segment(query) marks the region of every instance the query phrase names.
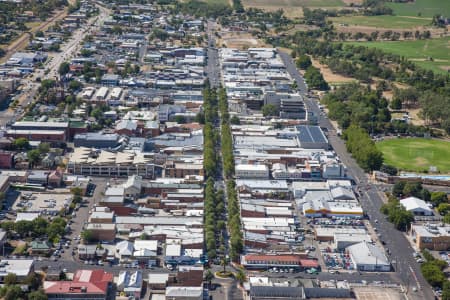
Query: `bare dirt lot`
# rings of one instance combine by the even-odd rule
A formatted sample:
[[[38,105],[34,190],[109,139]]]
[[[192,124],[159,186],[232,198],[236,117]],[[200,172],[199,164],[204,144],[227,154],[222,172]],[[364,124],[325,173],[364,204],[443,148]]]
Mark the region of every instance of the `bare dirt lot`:
[[[321,64],[318,60],[311,59],[312,63],[314,67],[319,68],[324,78],[328,83],[332,85],[335,84],[349,83],[357,80],[353,79],[355,78],[348,77],[334,73],[326,66]]]
[[[265,45],[263,42],[255,38],[250,34],[246,32],[226,32],[222,31],[221,34],[220,42],[221,46],[222,44],[229,48],[246,49],[253,47],[264,47]]]
[[[347,2],[357,4],[363,1],[361,0],[345,0],[347,1],[339,0],[276,0],[278,1],[270,0],[242,0],[243,4],[245,8],[252,7],[262,9],[268,11],[274,11],[282,9],[288,18],[297,18],[303,16],[303,12],[302,7],[314,8],[329,9],[336,9],[345,7]]]

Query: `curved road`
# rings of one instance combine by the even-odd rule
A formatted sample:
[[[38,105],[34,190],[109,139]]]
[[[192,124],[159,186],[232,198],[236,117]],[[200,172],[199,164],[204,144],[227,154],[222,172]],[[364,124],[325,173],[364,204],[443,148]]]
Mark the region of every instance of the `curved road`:
[[[377,228],[382,240],[386,241],[386,247],[390,249],[392,256],[390,257],[391,261],[396,261],[393,265],[399,277],[408,291],[408,298],[420,300],[429,299],[434,299],[434,294],[430,286],[423,277],[420,271],[420,266],[413,257],[414,252],[409,242],[402,232],[395,229],[392,224],[385,220],[385,216],[380,213],[380,208],[383,203],[383,199],[381,193],[375,185],[371,185],[368,181],[367,175],[357,164],[347,151],[344,143],[336,134],[334,127],[328,119],[321,117],[320,110],[316,101],[312,100],[307,97],[307,87],[302,77],[297,70],[294,62],[289,54],[280,51],[280,55],[289,73],[297,82],[299,91],[304,97],[307,108],[317,116],[321,127],[325,128],[329,131],[328,139],[334,150],[347,167],[348,173],[364,191],[359,199],[365,212],[369,215],[372,226]],[[417,288],[418,292],[412,292],[413,288]],[[377,224],[374,220],[378,220]]]

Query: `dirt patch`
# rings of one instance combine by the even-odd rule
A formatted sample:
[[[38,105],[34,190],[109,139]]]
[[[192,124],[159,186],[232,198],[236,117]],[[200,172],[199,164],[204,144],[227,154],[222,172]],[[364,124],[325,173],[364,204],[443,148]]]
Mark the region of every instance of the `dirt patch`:
[[[298,6],[296,7],[292,6],[288,7],[284,7],[276,5],[264,5],[262,2],[261,4],[257,3],[247,3],[243,0],[243,4],[245,8],[251,8],[251,7],[264,10],[267,11],[276,11],[283,8],[284,14],[287,18],[299,18],[303,17],[303,11],[302,7]]]
[[[420,114],[421,109],[417,108],[418,109],[409,109],[405,110],[408,111],[409,115],[411,118],[410,120],[413,125],[419,125],[423,126],[425,124],[423,118],[422,120],[419,116],[419,112]]]
[[[289,48],[279,47],[277,48],[279,52],[284,52],[289,54],[290,56],[292,52],[292,49]]]
[[[311,60],[314,67],[319,68],[324,78],[328,83],[332,85],[335,84],[347,83],[356,81],[354,78],[348,77],[334,73],[326,66],[321,64],[318,60],[312,59]]]
[[[422,157],[419,157],[415,158],[415,163],[420,166],[424,166],[428,164],[428,161]]]
[[[260,40],[255,38],[250,34],[246,32],[221,32],[220,45],[224,45],[229,48],[246,49],[250,48],[251,47],[263,47],[266,45]]]
[[[383,91],[382,94],[383,97],[390,101],[392,100],[393,96],[393,92],[391,91]]]

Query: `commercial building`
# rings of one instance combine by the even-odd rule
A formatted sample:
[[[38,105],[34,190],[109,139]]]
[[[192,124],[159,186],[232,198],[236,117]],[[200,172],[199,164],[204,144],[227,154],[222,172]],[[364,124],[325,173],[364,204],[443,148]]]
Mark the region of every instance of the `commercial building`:
[[[67,169],[70,174],[96,176],[104,176],[111,177],[115,176],[122,177],[127,177],[133,175],[138,175],[144,178],[153,178],[155,166],[152,162],[153,160],[142,153],[135,154],[130,152],[111,152],[103,150],[99,153],[88,148],[80,147],[74,150],[70,157],[67,165]]]
[[[95,99],[98,101],[102,101],[106,100],[106,97],[108,93],[109,89],[106,87],[100,87],[100,88],[97,92],[95,96]]]
[[[7,129],[5,136],[10,137],[15,139],[20,138],[25,138],[30,141],[38,141],[45,142],[53,144],[61,143],[67,140],[66,131],[48,130],[23,130]]]
[[[110,293],[113,279],[113,274],[105,272],[102,270],[79,270],[75,273],[72,281],[44,281],[43,288],[45,293],[49,299],[60,300],[76,300],[80,299],[103,300],[107,299]]]
[[[328,149],[328,140],[322,130],[319,126],[301,125],[297,127],[298,132],[298,139],[300,143],[300,147],[306,149]]]
[[[317,260],[309,259],[307,255],[293,254],[280,255],[268,254],[248,254],[241,256],[241,264],[247,269],[267,269],[275,267],[278,268],[284,268],[298,270],[310,268],[318,268],[319,264]]]
[[[335,187],[328,191],[319,190],[311,191],[307,191],[305,195],[297,201],[300,207],[302,207],[304,215],[308,217],[343,217],[362,218],[364,213],[362,207],[356,198],[352,190],[344,187]]]
[[[48,121],[50,122],[30,121],[20,121],[16,122],[11,125],[11,129],[18,130],[27,130],[32,131],[36,130],[51,131],[67,131],[69,127],[69,122],[54,122]]]
[[[177,300],[203,300],[203,287],[196,287],[176,286],[170,286],[166,288],[166,292],[165,293],[166,299]]]
[[[289,191],[287,183],[285,180],[261,180],[241,179],[237,179],[236,184],[237,188],[243,191],[246,191],[250,193],[258,194],[281,193],[286,193]]]
[[[119,83],[120,76],[116,74],[104,74],[101,79],[101,83],[105,85],[112,86],[117,86]]]
[[[267,165],[262,165],[264,164],[259,165],[247,164],[237,164],[235,167],[235,172],[236,178],[251,179],[269,179],[269,169]]]
[[[47,59],[47,54],[39,52],[15,52],[11,57],[6,63],[6,65],[21,66],[34,66],[36,63],[43,62]]]
[[[93,239],[101,241],[113,241],[115,240],[116,230],[116,226],[115,224],[95,223],[88,223],[86,227],[86,229],[90,231],[92,234]]]
[[[378,272],[388,272],[392,269],[389,261],[382,249],[371,243],[367,242],[362,242],[348,247],[347,250],[353,265],[354,269],[361,271]]]
[[[28,260],[22,259],[2,259],[0,262],[0,283],[4,283],[5,277],[9,274],[15,274],[18,282],[22,281],[29,275],[34,272],[34,260],[26,259]]]
[[[110,97],[113,100],[119,100],[122,94],[122,88],[116,87],[114,88],[113,88],[111,92]]]
[[[450,226],[446,225],[442,226],[441,224],[428,224],[424,225],[412,224],[411,228],[409,232],[417,248],[421,250],[426,249],[440,251],[447,251],[450,247]]]
[[[429,204],[428,204],[424,201],[418,198],[414,197],[409,197],[404,199],[400,200],[400,204],[408,211],[412,212],[414,215],[423,216],[431,216],[434,214],[432,209]]]
[[[6,130],[6,136],[14,138],[20,138],[22,137],[32,141],[36,141],[47,142],[55,144],[60,142],[64,142],[68,138],[69,130],[69,122],[51,122],[29,121],[20,121],[12,124],[10,128]]]
[[[118,147],[120,144],[119,139],[119,135],[117,134],[90,133],[89,133],[84,133],[80,134],[76,134],[74,137],[74,147],[84,147],[101,149],[105,149],[109,148],[112,149]]]

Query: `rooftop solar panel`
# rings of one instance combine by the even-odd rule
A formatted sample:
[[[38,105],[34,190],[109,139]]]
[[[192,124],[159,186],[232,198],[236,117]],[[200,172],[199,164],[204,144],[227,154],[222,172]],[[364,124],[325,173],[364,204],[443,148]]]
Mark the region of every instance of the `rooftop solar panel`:
[[[300,125],[299,127],[298,125],[299,134],[299,138],[301,142],[308,143],[313,143],[311,142],[320,143],[324,143],[328,142],[319,126],[314,126]]]

